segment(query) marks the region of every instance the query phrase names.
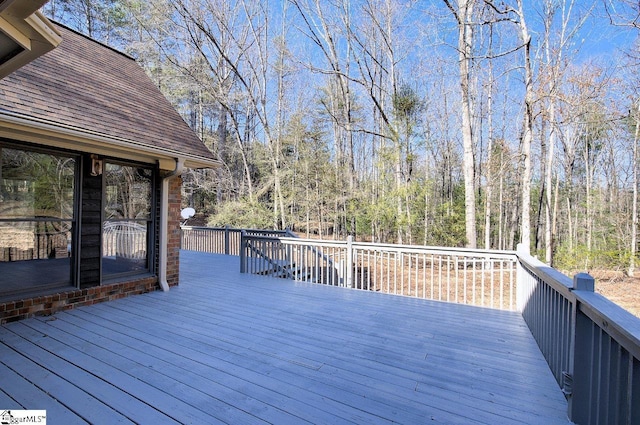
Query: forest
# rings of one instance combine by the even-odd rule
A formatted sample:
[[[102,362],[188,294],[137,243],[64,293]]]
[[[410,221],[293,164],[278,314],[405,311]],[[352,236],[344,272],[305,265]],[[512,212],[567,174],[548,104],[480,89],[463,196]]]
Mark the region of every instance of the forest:
[[[223,165],[217,170],[191,170],[183,176],[184,207],[191,206],[213,226],[290,229],[308,237],[341,238],[349,234],[366,241],[513,250],[520,243],[544,261],[562,269],[610,268],[633,275],[637,262],[638,146],[640,135],[640,4],[634,0],[139,0],[50,0],[42,9],[46,16],[134,57]]]

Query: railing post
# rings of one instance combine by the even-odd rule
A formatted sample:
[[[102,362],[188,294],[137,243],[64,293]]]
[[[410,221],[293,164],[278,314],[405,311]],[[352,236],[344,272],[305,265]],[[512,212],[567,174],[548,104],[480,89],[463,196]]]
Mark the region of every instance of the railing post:
[[[225,255],[229,255],[230,253],[230,242],[229,238],[230,234],[229,229],[229,225],[225,225],[225,234],[224,243]]]
[[[573,290],[580,290],[594,292],[595,288],[595,279],[590,275],[586,273],[579,273],[574,276],[573,281]]]
[[[347,288],[353,288],[353,271],[354,266],[353,259],[353,236],[350,235],[347,237],[346,262],[347,271],[346,269]]]
[[[517,261],[516,268],[516,308],[518,312],[523,313],[526,304],[525,285],[524,279],[526,275],[524,272],[523,267],[521,261]],[[516,250],[516,254],[519,260],[520,256],[528,255],[528,251],[526,249],[525,244],[519,243],[521,244],[517,244]]]
[[[246,273],[246,262],[245,237],[246,233],[245,230],[241,230],[240,245],[240,250],[239,254],[240,258],[240,272],[242,273]]]
[[[595,349],[593,334],[594,329],[592,320],[580,311],[578,300],[574,302],[572,319],[573,323],[571,336],[572,340],[570,352],[568,373],[563,373],[563,391],[567,397],[568,405],[568,418],[576,424],[587,424],[589,420],[594,401],[590,397],[590,393],[592,366],[592,356]],[[593,292],[595,287],[595,279],[585,272],[574,275],[572,291],[588,291]]]

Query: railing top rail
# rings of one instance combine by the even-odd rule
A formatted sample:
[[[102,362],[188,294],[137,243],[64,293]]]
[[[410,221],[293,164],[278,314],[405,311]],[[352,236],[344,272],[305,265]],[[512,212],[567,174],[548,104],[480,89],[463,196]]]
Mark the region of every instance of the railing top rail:
[[[253,234],[258,234],[258,235],[262,234],[267,235],[275,235],[273,234],[280,235],[284,235],[288,234],[288,230],[270,230],[250,229],[244,229],[242,230],[246,233]]]
[[[282,236],[287,237],[298,237],[288,229],[282,230],[273,230],[251,229],[243,229],[227,227],[219,227],[197,226],[181,225],[181,230],[198,230],[216,232],[244,233],[249,236],[254,237],[259,236],[274,237],[278,237]]]
[[[534,257],[526,253],[517,250],[516,254],[522,266],[524,267],[542,279],[550,286],[567,298],[572,299],[573,295],[571,294],[573,286],[573,282],[572,279],[559,271],[551,267]]]
[[[632,354],[635,358],[640,359],[640,319],[621,307],[600,294],[589,291],[579,291],[575,290],[573,294],[579,302],[579,308],[583,312],[596,324],[612,337],[622,346]]]
[[[186,230],[198,230],[219,231],[225,231],[241,233],[242,229],[228,227],[216,227],[200,226],[180,225],[181,229]]]
[[[435,254],[473,256],[489,258],[515,260],[516,256],[516,251],[503,251],[461,248],[453,248],[410,245],[384,244],[365,242],[353,242],[352,246],[356,248],[381,251],[404,252],[410,252]],[[309,245],[321,247],[329,247],[346,246],[348,241],[308,239],[295,237],[285,237],[262,235],[246,234],[248,238],[256,240],[279,240],[290,244],[301,245]]]
[[[289,238],[284,231],[277,231],[271,232],[248,230],[242,230],[241,233],[243,237],[250,239],[279,240],[283,238]]]
[[[227,229],[223,227],[222,228],[218,227],[196,226],[184,225],[180,226],[182,230],[198,230],[219,231],[223,231],[227,230],[231,232],[238,232],[238,233],[242,230],[238,229],[230,228]]]
[[[526,253],[518,252],[517,254],[521,264],[562,295],[573,302],[577,301],[578,308],[587,315],[590,319],[618,342],[637,358],[640,358],[640,319],[600,294],[585,290],[574,290],[571,278]]]
[[[494,258],[499,257],[507,257],[510,259],[515,259],[516,252],[505,250],[501,251],[495,250],[476,249],[453,247],[443,247],[412,245],[386,244],[371,242],[353,242],[353,246],[369,249],[408,251],[425,251],[431,253],[439,253],[451,255],[460,254],[467,256],[490,257]]]

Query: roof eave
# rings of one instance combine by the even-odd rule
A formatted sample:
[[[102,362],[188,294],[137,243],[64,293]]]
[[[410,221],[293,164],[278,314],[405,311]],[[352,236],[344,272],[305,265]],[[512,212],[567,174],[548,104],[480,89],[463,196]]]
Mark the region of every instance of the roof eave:
[[[87,130],[50,122],[32,117],[28,117],[6,111],[0,111],[0,137],[1,137],[65,149],[94,153],[100,155],[118,158],[138,160],[146,162],[158,162],[162,170],[173,170],[176,159],[183,159],[186,168],[198,169],[207,168],[216,169],[222,164],[217,160],[203,156],[155,146],[151,146],[134,141]]]
[[[57,47],[62,41],[61,35],[49,20],[39,10],[34,12],[33,8],[46,1],[5,0],[0,11],[0,31],[3,35],[2,40],[3,45],[1,51],[6,55],[0,59],[0,79],[5,77],[19,68]]]

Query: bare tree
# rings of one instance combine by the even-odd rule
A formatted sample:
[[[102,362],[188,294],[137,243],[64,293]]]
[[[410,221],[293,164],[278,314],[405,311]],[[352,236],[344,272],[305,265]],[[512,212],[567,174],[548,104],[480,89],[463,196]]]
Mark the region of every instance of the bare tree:
[[[565,0],[560,2],[551,0],[546,0],[543,6],[543,14],[544,33],[543,42],[544,66],[540,73],[541,74],[539,95],[543,102],[546,114],[541,118],[547,122],[542,125],[548,129],[548,135],[542,134],[544,161],[543,184],[541,194],[544,200],[545,234],[545,261],[552,265],[557,214],[553,210],[553,194],[552,190],[558,128],[557,104],[561,95],[559,91],[566,67],[566,58],[570,43],[584,25],[596,3],[586,4],[581,16],[576,9],[575,0]],[[555,33],[553,27],[555,19],[559,15],[559,28]],[[557,36],[553,37],[554,32]]]
[[[122,41],[119,31],[126,26],[125,15],[124,10],[130,0],[55,0],[44,6],[43,11],[54,19],[62,22],[74,28],[94,39],[113,45],[119,45]]]
[[[635,0],[603,0],[603,3],[610,20],[610,23],[614,25],[632,27],[640,30],[640,4]]]
[[[279,228],[285,227],[287,222],[285,212],[280,169],[281,142],[278,121],[281,117],[282,108],[283,72],[281,61],[271,59],[271,15],[265,4],[241,1],[224,8],[210,1],[193,1],[181,0],[173,3],[176,11],[189,32],[192,42],[202,34],[207,42],[200,47],[198,41],[192,43],[206,60],[210,70],[215,74],[220,67],[230,73],[218,81],[226,82],[231,75],[236,92],[228,100],[220,99],[220,103],[229,113],[234,126],[240,127],[240,119],[234,118],[235,102],[230,101],[239,99],[246,104],[247,117],[256,119],[264,136],[272,172],[271,186],[273,190],[274,227]],[[276,102],[271,101],[270,91],[271,71],[276,68]],[[245,129],[252,128],[249,119],[245,117]],[[276,110],[275,114],[270,113],[273,106]]]
[[[473,248],[477,247],[476,220],[475,163],[473,140],[472,115],[471,111],[470,72],[472,59],[473,37],[473,20],[475,5],[475,0],[458,0],[456,6],[449,0],[443,0],[455,18],[458,29],[458,44],[459,76],[461,99],[462,130],[463,146],[463,167],[465,187],[465,213],[466,243],[467,247]]]
[[[341,190],[341,201],[335,200],[344,213],[344,219],[336,218],[335,228],[341,227],[339,221],[347,221],[347,203],[354,191],[357,181],[355,168],[354,139],[355,114],[351,70],[351,45],[347,42],[342,50],[339,45],[348,37],[344,28],[351,28],[351,9],[350,0],[343,0],[333,3],[329,3],[318,0],[289,0],[300,14],[304,25],[300,29],[318,49],[325,64],[321,65],[311,60],[304,64],[313,72],[327,75],[326,97],[321,98],[321,104],[330,118],[336,155],[334,171],[337,179],[344,181]]]
[[[637,100],[637,104],[634,116],[635,116],[635,125],[632,149],[632,182],[633,186],[632,193],[632,207],[631,230],[630,256],[629,265],[627,272],[628,276],[634,276],[635,270],[636,244],[637,246],[638,208],[638,143],[640,139],[640,100]]]

